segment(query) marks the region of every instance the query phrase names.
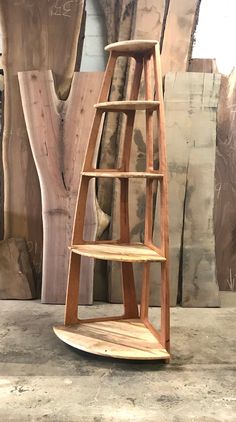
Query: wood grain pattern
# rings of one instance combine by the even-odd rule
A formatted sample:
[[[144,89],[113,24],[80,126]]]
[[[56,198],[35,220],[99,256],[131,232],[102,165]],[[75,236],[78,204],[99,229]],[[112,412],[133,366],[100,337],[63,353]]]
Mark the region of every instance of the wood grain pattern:
[[[65,5],[56,6],[56,2],[45,0],[24,0],[10,1],[0,0],[0,11],[1,27],[3,35],[3,61],[5,85],[4,106],[3,158],[4,166],[4,232],[5,238],[12,237],[21,237],[27,240],[35,272],[39,282],[41,277],[42,251],[42,224],[40,191],[38,178],[31,152],[24,119],[17,76],[17,71],[52,69],[55,77],[55,85],[57,94],[64,99],[68,96],[77,54],[77,42],[80,35],[80,28],[84,7],[84,0],[79,0],[75,2],[69,2]]]
[[[177,299],[178,281],[182,287],[182,295],[179,299],[183,306],[218,306],[219,302],[218,289],[215,276],[215,260],[213,222],[213,200],[216,133],[216,110],[218,102],[220,75],[193,73],[168,73],[165,79],[165,99],[168,167],[169,171],[169,199],[170,221],[170,256],[171,304],[175,304]],[[197,213],[196,209],[202,210]]]
[[[36,297],[35,281],[34,280],[32,268],[30,261],[30,257],[27,249],[27,245],[24,239],[17,239],[11,238],[0,242],[0,299],[15,299],[22,300],[31,299]]]
[[[113,243],[104,244],[101,242],[97,242],[96,244],[92,244],[72,245],[71,250],[75,253],[85,256],[93,257],[98,259],[131,262],[163,261],[167,260],[165,258],[152,249],[142,244],[111,244]]]
[[[162,48],[162,71],[163,75],[171,71],[186,71],[188,68],[189,59],[191,56],[193,41],[193,36],[196,28],[201,0],[183,0],[179,1],[173,0],[169,0],[168,12],[165,24]]]
[[[80,172],[84,160],[90,128],[90,124],[94,112],[92,106],[98,95],[103,75],[102,73],[75,73],[73,80],[69,97],[67,101],[60,101],[56,96],[53,77],[50,71],[39,72],[31,71],[19,73],[19,79],[23,106],[30,142],[39,176],[42,195],[44,239],[43,268],[42,301],[48,303],[64,303],[65,299],[69,254],[67,246],[71,241],[73,223],[77,192],[80,181]],[[89,196],[87,206],[87,215],[85,225],[85,236],[89,239],[94,240],[97,232],[97,219],[94,195],[94,182],[89,188]],[[83,273],[83,283],[80,293],[80,303],[92,303],[93,261],[86,260],[82,262],[81,269]]]
[[[64,342],[74,347],[87,352],[99,355],[125,359],[135,359],[139,360],[146,359],[154,360],[159,359],[169,359],[170,355],[149,330],[142,321],[138,319],[132,320],[111,321],[103,322],[86,323],[69,326],[58,326],[54,327],[55,334]]]
[[[235,237],[235,228],[236,214],[235,210],[236,188],[235,170],[236,160],[236,150],[235,146],[236,140],[235,132],[236,124],[236,120],[235,116],[236,112],[236,71],[234,70],[229,77],[221,76],[221,82],[219,104],[217,116],[217,136],[216,159],[215,184],[215,196],[214,221],[216,248],[216,258],[217,278],[221,290],[225,290],[236,291],[236,260]]]

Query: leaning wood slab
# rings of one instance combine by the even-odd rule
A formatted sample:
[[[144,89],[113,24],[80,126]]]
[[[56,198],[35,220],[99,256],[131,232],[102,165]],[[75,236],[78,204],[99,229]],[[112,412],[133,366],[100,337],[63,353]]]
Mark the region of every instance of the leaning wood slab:
[[[193,34],[195,30],[197,17],[199,12],[200,0],[185,0],[181,1],[171,0],[168,2],[141,1],[137,2],[136,18],[134,28],[133,38],[138,39],[151,40],[155,39],[160,41],[162,48],[161,61],[162,59],[162,73],[164,76],[167,71],[185,71],[188,67],[188,62],[193,42]],[[130,187],[130,195],[133,199],[133,203],[130,209],[130,214],[132,218],[130,222],[132,241],[142,241],[144,229],[144,195],[145,185],[138,180],[133,182]],[[145,131],[145,120],[141,111],[137,116],[135,123],[134,139],[132,151],[131,171],[142,171],[145,167],[146,152]],[[122,293],[119,284],[119,271],[115,263],[111,268],[110,295],[111,302],[120,302],[122,298]],[[159,305],[160,293],[157,288],[160,278],[158,272],[153,268],[154,277],[151,287],[151,305]],[[111,230],[113,237],[117,236],[117,207],[118,189],[116,184],[115,186],[113,204],[113,222]],[[135,271],[136,285],[139,292],[140,289],[141,277],[140,268],[136,267]],[[133,75],[133,69],[131,65],[128,76],[127,93],[129,93]],[[141,88],[140,97],[141,101],[144,97],[144,93]],[[176,303],[176,298],[171,301],[172,306]],[[144,41],[143,48],[149,47]],[[122,127],[120,132],[122,136]],[[156,132],[154,135],[157,138]]]
[[[22,300],[35,298],[36,296],[35,284],[26,243],[24,239],[19,239],[11,238],[0,242],[0,299],[18,299]]]
[[[107,39],[109,44],[116,41],[129,40],[133,29],[134,12],[136,4],[136,0],[122,0],[116,1],[98,0],[105,17],[105,22],[107,29]],[[99,166],[102,168],[110,168],[114,167],[115,161],[117,154],[117,135],[119,128],[119,123],[120,117],[118,113],[108,113],[105,118],[99,155]],[[126,75],[127,73],[127,57],[119,57],[113,75],[112,89],[109,94],[109,100],[112,101],[122,100],[124,96]],[[97,194],[98,202],[103,211],[110,216],[112,207],[113,183],[111,179],[101,179],[97,181]],[[107,300],[107,267],[105,261],[96,261],[95,268],[95,286],[94,297],[98,300]],[[103,238],[107,238],[108,233],[104,233]],[[106,281],[104,284],[104,278]]]
[[[229,77],[222,76],[221,80],[220,97],[217,118],[217,136],[216,159],[215,184],[215,207],[214,211],[215,223],[216,251],[217,278],[220,286],[220,290],[227,290],[236,291],[236,260],[235,237],[235,229],[236,213],[235,209],[236,193],[236,179],[235,175],[236,161],[236,69],[234,69]]]
[[[145,324],[139,319],[133,319],[127,320],[123,319],[118,321],[107,321],[83,323],[69,326],[58,326],[54,327],[55,334],[63,341],[73,347],[94,354],[116,358],[140,360],[150,360],[169,359],[170,355],[163,347]]]
[[[135,0],[123,0],[108,2],[105,0],[99,0],[102,9],[105,17],[105,23],[107,27],[107,38],[109,44],[115,41],[121,41],[130,39],[133,26],[135,3]],[[106,117],[102,135],[102,139],[100,149],[99,166],[102,168],[113,168],[115,163],[115,158],[117,154],[117,144],[116,142],[120,117],[118,114],[110,113]],[[119,57],[116,64],[113,75],[112,88],[109,94],[109,101],[115,101],[122,100],[124,96],[125,86],[125,82],[127,71],[127,57]],[[98,201],[103,211],[111,215],[111,203],[110,199],[113,191],[113,185],[110,180],[103,179],[97,182],[98,186]]]
[[[162,32],[162,28],[165,12],[165,1],[156,2],[155,0],[148,1],[148,8],[145,0],[137,1],[134,29],[132,36],[133,40],[151,40],[150,44],[145,43],[140,46],[147,48],[157,42],[152,40],[160,40]],[[144,213],[145,191],[145,182],[138,179],[133,179],[129,189],[129,194],[132,199],[129,209],[130,219],[131,242],[142,242],[144,235]],[[143,110],[136,113],[133,136],[132,145],[130,167],[130,172],[141,172],[145,170],[146,163],[145,158],[146,146],[145,142],[146,132],[146,125]],[[122,292],[120,280],[121,277],[119,264],[111,263],[109,271],[109,298],[111,302],[120,303],[122,300]],[[115,239],[119,236],[119,230],[118,226],[119,216],[118,206],[119,200],[119,186],[116,182],[114,188],[112,210],[112,216],[111,237]],[[134,63],[130,64],[127,77],[126,98],[129,98],[134,75]],[[140,296],[141,274],[141,268],[135,265],[134,269],[136,285],[136,289],[138,293],[138,297]],[[145,100],[144,75],[141,76],[141,85],[138,98],[141,102]],[[118,140],[119,153],[121,156],[122,146],[122,140],[124,133],[125,122],[123,121],[121,126],[120,133]],[[151,305],[153,303],[151,297]]]
[[[65,297],[69,255],[68,246],[71,242],[73,223],[77,192],[80,180],[80,174],[87,145],[91,123],[93,116],[93,104],[98,96],[103,75],[102,73],[75,73],[73,79],[69,97],[66,101],[60,101],[56,96],[53,77],[51,71],[31,71],[19,73],[19,79],[24,113],[31,146],[39,177],[42,195],[44,241],[43,264],[42,301],[46,303],[65,303]],[[85,228],[85,237],[94,240],[97,232],[97,221],[96,204],[94,200],[94,181],[90,187]],[[83,284],[79,303],[92,303],[93,263],[90,259],[82,262]]]
[[[162,69],[163,75],[171,71],[185,71],[188,69],[189,59],[190,59],[192,50],[194,35],[198,18],[201,0],[169,0],[168,13],[166,19],[164,30],[164,35],[162,47]]]
[[[77,46],[84,9],[84,0],[73,1],[39,0],[24,0],[10,1],[0,0],[0,10],[1,28],[3,36],[3,61],[5,85],[4,100],[3,162],[4,168],[4,231],[5,238],[12,237],[26,238],[37,279],[41,278],[42,248],[42,232],[41,199],[38,178],[30,147],[24,119],[17,76],[17,72],[35,69],[39,70],[52,69],[55,77],[55,86],[57,94],[64,100],[68,95],[77,55]]]
[[[170,225],[170,272],[172,304],[176,302],[179,283],[179,299],[183,306],[219,306],[219,290],[216,282],[215,267],[215,245],[213,227],[214,181],[216,134],[216,116],[220,83],[220,75],[216,74],[192,73],[167,73],[165,80],[165,98],[168,165],[169,169],[169,203]],[[153,281],[156,276],[155,269],[153,275]]]

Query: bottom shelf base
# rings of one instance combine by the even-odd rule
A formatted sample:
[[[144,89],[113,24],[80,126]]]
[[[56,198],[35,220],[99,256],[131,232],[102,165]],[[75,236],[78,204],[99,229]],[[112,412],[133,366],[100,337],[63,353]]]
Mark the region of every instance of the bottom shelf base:
[[[116,321],[87,322],[68,326],[58,326],[54,327],[55,334],[63,341],[71,346],[86,352],[115,358],[137,360],[145,360],[170,359],[169,354],[140,319],[133,319],[125,320],[123,319]]]

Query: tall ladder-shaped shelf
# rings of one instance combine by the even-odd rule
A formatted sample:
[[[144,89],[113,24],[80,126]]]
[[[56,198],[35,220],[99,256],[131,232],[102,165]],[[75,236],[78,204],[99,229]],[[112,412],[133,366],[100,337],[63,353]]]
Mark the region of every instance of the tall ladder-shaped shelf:
[[[72,243],[65,316],[65,325],[53,327],[56,335],[64,342],[78,349],[99,355],[127,359],[154,360],[158,359],[169,360],[169,301],[168,258],[168,227],[166,151],[164,121],[164,110],[160,61],[159,45],[157,41],[132,40],[110,44],[106,48],[110,53],[98,103],[92,127],[79,190]],[[124,314],[120,316],[84,319],[78,318],[78,301],[81,255],[98,259],[120,261],[122,269],[122,281],[124,305]],[[84,241],[83,233],[87,198],[90,179],[99,177],[108,178],[116,178],[120,180],[120,240],[106,241]],[[123,145],[121,165],[118,169],[97,169],[94,164],[98,149],[98,137],[104,112],[124,112],[127,117]],[[146,183],[145,233],[143,243],[131,243],[129,225],[129,178],[144,178]],[[127,56],[133,58],[135,62],[133,79],[129,101],[107,102],[111,86],[116,61],[119,56]],[[129,171],[132,137],[136,110],[144,110],[146,115],[146,172]],[[160,330],[155,329],[149,320],[148,315],[150,288],[150,262],[160,262],[161,268],[161,307]],[[160,191],[160,247],[153,245],[153,190],[158,184]],[[137,262],[142,263],[143,269],[140,308],[137,304],[133,270],[133,265]],[[159,167],[154,170],[153,131],[153,112],[157,113]],[[143,69],[145,86],[145,101],[138,100],[140,83]]]

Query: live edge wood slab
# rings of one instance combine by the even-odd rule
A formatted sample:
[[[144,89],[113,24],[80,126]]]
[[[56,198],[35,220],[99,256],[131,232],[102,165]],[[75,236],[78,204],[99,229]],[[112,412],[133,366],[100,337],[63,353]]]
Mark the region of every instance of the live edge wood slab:
[[[29,71],[19,73],[19,81],[23,107],[29,139],[39,177],[42,197],[43,230],[44,234],[42,298],[43,303],[65,303],[69,256],[68,245],[71,239],[77,192],[80,181],[80,176],[94,111],[93,105],[97,98],[104,73],[75,73],[73,79],[69,96],[66,101],[59,100],[55,92],[53,75],[51,71]],[[91,259],[82,262],[81,270],[83,274],[84,282],[80,292],[80,304],[91,304],[92,300],[94,263]],[[87,213],[85,225],[85,235],[94,240],[97,232],[97,216],[94,189],[94,182],[90,187],[87,208]]]
[[[25,0],[10,1],[0,0],[0,10],[1,30],[3,37],[4,98],[3,162],[4,168],[4,238],[17,237],[26,239],[31,258],[38,283],[38,288],[41,281],[42,253],[43,234],[42,229],[42,212],[39,182],[28,138],[21,102],[17,73],[20,71],[52,69],[55,79],[55,89],[58,96],[62,99],[67,99],[75,66],[81,56],[81,52],[77,46],[78,40],[83,34],[82,26],[85,4],[84,0],[73,1]]]

